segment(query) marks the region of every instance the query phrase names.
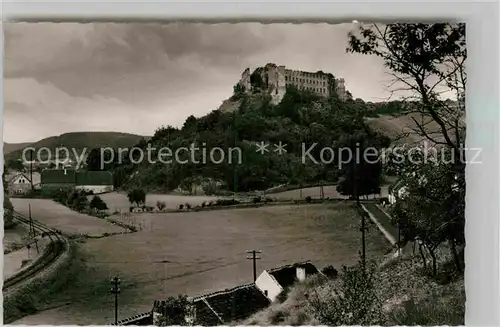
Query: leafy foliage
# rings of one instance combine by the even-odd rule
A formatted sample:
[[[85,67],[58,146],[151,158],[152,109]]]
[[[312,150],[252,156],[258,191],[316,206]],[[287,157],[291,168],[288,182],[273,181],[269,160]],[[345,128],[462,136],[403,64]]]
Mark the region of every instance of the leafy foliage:
[[[99,196],[95,195],[90,202],[89,205],[91,209],[94,209],[98,211],[103,211],[108,209],[107,205]]]
[[[14,208],[7,194],[8,194],[8,183],[5,179],[6,174],[7,170],[6,166],[4,166],[4,171],[2,177],[3,184],[4,190],[4,199],[3,203],[4,217],[4,229],[6,229],[12,227],[14,223],[13,222],[13,212]]]
[[[417,113],[422,117],[432,121],[438,126],[438,136],[431,134],[423,123],[413,117],[417,132],[440,150],[442,157],[435,160],[428,160],[421,151],[416,153],[417,159],[409,160],[410,153],[404,153],[402,159],[390,158],[390,169],[403,176],[402,184],[406,188],[405,193],[409,195],[399,199],[392,211],[396,225],[401,229],[404,243],[419,239],[432,258],[432,274],[436,276],[437,270],[436,248],[444,242],[448,241],[458,271],[463,271],[463,256],[465,216],[465,154],[462,146],[466,131],[464,119],[466,78],[465,63],[467,56],[465,45],[465,24],[389,24],[382,27],[374,24],[367,27],[362,25],[357,33],[349,34],[349,52],[379,56],[392,72],[395,87],[410,94],[403,103],[403,109]],[[458,101],[446,101],[439,96],[443,91],[454,92]],[[426,260],[421,247],[421,252],[424,265]]]
[[[135,204],[136,206],[140,206],[144,204],[146,200],[146,194],[144,190],[140,189],[132,189],[127,195],[128,199],[131,204]]]
[[[334,295],[333,293],[329,301],[321,301],[317,296],[310,299],[313,312],[321,324],[336,326],[345,325],[383,325],[385,319],[382,310],[382,303],[377,293],[377,272],[376,265],[372,262],[364,264],[360,261],[357,265],[350,267],[343,267],[343,271],[340,277],[340,284]]]
[[[200,186],[208,193],[213,194],[220,192],[222,187],[233,192],[241,192],[266,189],[278,185],[290,183],[302,184],[324,182],[336,182],[340,174],[335,163],[329,164],[302,159],[303,147],[317,144],[310,154],[318,159],[322,147],[334,145],[340,147],[344,138],[357,131],[369,131],[362,118],[367,114],[363,102],[350,101],[342,102],[336,98],[325,99],[307,91],[302,91],[290,86],[280,104],[272,104],[269,94],[258,94],[242,97],[238,112],[223,112],[216,110],[203,117],[197,118],[191,116],[187,118],[182,128],[162,127],[157,130],[151,140],[138,146],[144,149],[150,144],[152,158],[158,158],[158,148],[167,147],[173,152],[181,147],[190,147],[193,143],[199,150],[192,154],[185,151],[179,152],[179,160],[186,160],[184,164],[173,160],[167,164],[160,162],[135,164],[125,159],[122,164],[112,168],[116,180],[120,180],[120,187],[127,189],[141,188],[147,191],[167,192],[177,188],[190,189]],[[215,146],[225,150],[225,159],[220,163],[215,163],[210,160],[210,152]],[[270,151],[264,156],[255,152],[255,142],[268,141]],[[286,144],[287,152],[281,155],[273,151],[273,146],[280,143]],[[383,137],[373,132],[362,134],[374,139]],[[204,150],[207,160],[203,162]]]
[[[156,205],[159,211],[161,211],[165,209],[166,207],[166,203],[163,201],[157,201]]]
[[[89,208],[89,202],[85,192],[72,191],[69,195],[65,203],[67,206],[79,212],[82,212]]]
[[[178,325],[183,326],[188,325],[186,318],[189,314],[189,302],[186,295],[180,295],[177,297],[169,297],[161,307],[157,308],[157,312],[161,314],[158,322],[159,326],[165,326]]]

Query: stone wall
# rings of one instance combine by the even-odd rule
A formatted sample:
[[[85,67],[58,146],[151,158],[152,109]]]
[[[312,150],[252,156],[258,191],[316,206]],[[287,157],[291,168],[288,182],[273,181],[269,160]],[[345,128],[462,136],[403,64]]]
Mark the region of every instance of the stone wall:
[[[270,94],[272,98],[272,103],[277,104],[282,100],[286,92],[286,88],[292,85],[301,90],[308,90],[324,97],[328,97],[333,89],[342,101],[347,100],[347,94],[345,86],[345,81],[342,77],[331,81],[331,75],[319,71],[315,73],[288,69],[283,65],[278,66],[275,64],[269,63],[263,69],[263,78],[267,83],[267,90]],[[250,93],[252,92],[250,80],[250,69],[248,68],[243,72],[239,83],[245,87],[246,92]]]

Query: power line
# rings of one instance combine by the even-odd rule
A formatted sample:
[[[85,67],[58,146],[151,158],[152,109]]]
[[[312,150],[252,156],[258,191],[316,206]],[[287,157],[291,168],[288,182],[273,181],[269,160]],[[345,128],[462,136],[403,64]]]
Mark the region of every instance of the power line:
[[[256,281],[257,277],[256,264],[256,260],[262,259],[261,258],[256,256],[257,253],[261,253],[261,251],[257,250],[249,250],[251,251],[246,251],[246,253],[252,253],[252,257],[247,257],[247,259],[252,260],[253,260],[253,274],[254,282]]]

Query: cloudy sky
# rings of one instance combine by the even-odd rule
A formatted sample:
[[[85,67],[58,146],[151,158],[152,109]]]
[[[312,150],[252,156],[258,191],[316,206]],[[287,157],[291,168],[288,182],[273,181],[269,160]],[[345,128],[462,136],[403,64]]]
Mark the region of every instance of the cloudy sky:
[[[151,135],[161,125],[181,126],[188,115],[200,116],[215,109],[231,95],[233,86],[239,79],[244,68],[262,66],[269,62],[285,65],[290,68],[311,71],[322,70],[346,79],[346,88],[355,96],[368,101],[379,101],[388,96],[385,87],[389,79],[377,58],[346,53],[347,33],[356,27],[352,24],[333,25],[323,24],[220,24],[216,25],[196,24],[114,24],[96,23],[92,24],[52,23],[4,23],[5,58],[4,67],[4,142],[36,141],[46,137],[74,131],[117,131]]]

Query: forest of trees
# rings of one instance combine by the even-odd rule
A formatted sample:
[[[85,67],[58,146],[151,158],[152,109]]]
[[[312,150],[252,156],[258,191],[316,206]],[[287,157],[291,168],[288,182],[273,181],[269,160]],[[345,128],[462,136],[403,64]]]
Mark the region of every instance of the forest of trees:
[[[192,162],[186,153],[185,158],[191,162],[184,164],[173,162],[167,165],[163,163],[132,163],[127,155],[119,165],[115,154],[115,163],[108,164],[103,168],[113,171],[115,178],[115,186],[126,189],[139,187],[148,190],[168,192],[193,179],[200,181],[207,179],[220,181],[227,190],[236,192],[266,189],[281,184],[332,182],[338,182],[341,172],[336,161],[330,164],[302,162],[303,145],[319,144],[311,152],[311,156],[318,157],[322,146],[337,148],[349,147],[354,136],[366,146],[386,147],[390,142],[388,138],[373,131],[365,124],[364,119],[367,114],[366,106],[358,101],[341,102],[337,97],[325,99],[309,92],[290,87],[279,105],[272,105],[268,94],[241,95],[239,110],[229,113],[225,113],[215,110],[203,117],[197,118],[191,116],[187,118],[182,128],[160,127],[148,142],[144,141],[136,146],[145,150],[149,142],[152,149],[166,147],[174,149],[192,144],[209,149],[216,147],[224,149],[237,148],[241,149],[242,157],[241,165],[236,160],[232,162],[197,164]],[[276,144],[280,142],[286,144],[287,153],[280,155],[271,151],[264,156],[255,152],[255,143],[261,141]],[[91,151],[87,163],[90,170],[99,170],[100,155],[99,151]],[[152,157],[157,156],[153,150]]]

